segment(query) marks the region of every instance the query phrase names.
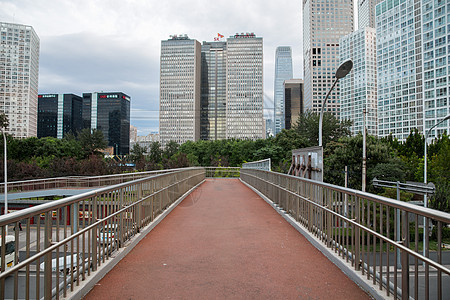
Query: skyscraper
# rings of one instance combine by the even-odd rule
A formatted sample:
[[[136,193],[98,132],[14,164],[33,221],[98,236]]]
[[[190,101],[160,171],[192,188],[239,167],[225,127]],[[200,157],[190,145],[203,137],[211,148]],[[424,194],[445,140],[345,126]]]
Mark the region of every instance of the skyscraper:
[[[263,110],[263,38],[257,37],[252,33],[231,35],[227,40],[227,138],[250,139],[258,139],[264,137]]]
[[[96,129],[102,132],[108,144],[108,146],[113,148],[112,154],[121,155],[129,154],[130,131],[130,97],[124,93],[118,92],[96,92],[94,93],[83,93],[83,110],[82,108],[83,124],[84,128]]]
[[[322,102],[326,94],[330,89],[334,80],[334,74],[339,65],[339,38],[353,32],[354,23],[353,18],[353,0],[337,0],[333,1],[323,0],[303,0],[303,37],[304,59],[304,72],[305,110],[310,110],[316,112],[320,111]],[[337,86],[329,96],[326,111],[329,111],[339,117],[339,87]]]
[[[363,29],[367,27],[375,28],[375,8],[376,4],[380,3],[382,0],[358,0],[358,29]]]
[[[5,113],[9,120],[9,125],[6,132],[16,137],[23,138],[37,136],[37,114],[38,94],[39,52],[40,42],[38,37],[34,30],[31,26],[7,23],[0,22],[0,32],[1,36],[0,49],[0,111]]]
[[[444,78],[447,72],[446,67],[446,47],[442,46],[429,50],[428,45],[424,45],[424,55],[422,60],[422,46],[421,1],[417,0],[411,1],[400,1],[386,0],[376,5],[376,22],[378,69],[377,78],[378,108],[378,134],[381,138],[391,134],[402,141],[406,139],[412,129],[417,128],[423,133],[423,67],[425,71],[425,80],[434,84],[434,80],[439,77]],[[445,60],[445,68],[439,68],[443,73],[435,74],[434,66],[436,58],[441,58]],[[433,23],[429,28],[424,24],[424,30],[430,32],[432,37],[428,44],[433,48],[435,42],[440,43],[432,33]],[[425,92],[426,101],[431,101],[435,104],[435,88],[430,86],[429,93]],[[445,28],[443,23],[441,28]]]
[[[160,75],[160,135],[161,143],[163,147],[170,141],[174,141],[181,144],[189,140],[197,141],[200,137],[200,113],[201,59],[201,44],[196,40],[190,39],[185,35],[175,36],[161,42]]]
[[[340,80],[340,120],[351,120],[353,124],[350,129],[353,135],[363,131],[364,121],[364,116],[363,112],[366,111],[365,120],[365,124],[367,131],[370,135],[377,135],[377,77],[376,44],[375,15],[375,5],[381,0],[358,0],[359,9],[358,12],[359,30],[341,38],[339,55],[341,63],[349,59],[353,60],[353,69],[348,75]]]
[[[285,129],[291,129],[296,123],[298,119],[303,112],[304,88],[304,81],[301,79],[292,79],[284,81],[285,101]]]
[[[201,49],[201,72],[201,124],[200,132],[202,140],[217,140],[226,138],[226,113],[227,95],[226,91],[227,71],[227,47],[226,42],[216,42],[203,42]]]
[[[284,87],[283,85],[285,80],[292,79],[293,75],[292,58],[292,52],[291,47],[285,46],[281,46],[276,48],[275,63],[275,68],[274,91],[274,122],[275,126],[274,135],[278,134],[281,130],[285,128],[285,108],[286,110],[284,95]]]
[[[340,52],[339,54],[341,63],[351,58],[354,63],[352,71],[345,77],[340,80],[340,120],[351,120],[353,124],[350,129],[353,135],[363,132],[363,111],[366,110],[366,124],[367,132],[371,135],[377,135],[377,97],[376,82],[377,78],[376,65],[376,33],[374,28],[365,27],[340,39]]]
[[[423,89],[424,93],[424,118],[425,132],[445,117],[450,114],[450,101],[449,97],[450,93],[450,61],[450,5],[448,0],[423,1],[422,12],[423,61],[424,83]],[[437,137],[445,132],[450,133],[450,121],[446,120],[430,132],[429,138]]]
[[[68,133],[76,134],[82,130],[82,97],[72,94],[40,94],[38,97],[38,117],[37,136],[38,138],[45,137],[52,137],[61,139]]]

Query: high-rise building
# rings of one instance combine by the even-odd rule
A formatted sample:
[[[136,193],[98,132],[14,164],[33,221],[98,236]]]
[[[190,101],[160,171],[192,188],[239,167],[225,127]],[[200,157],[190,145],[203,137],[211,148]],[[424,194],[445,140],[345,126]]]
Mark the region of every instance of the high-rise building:
[[[181,144],[189,140],[197,141],[200,137],[200,97],[201,93],[200,89],[201,83],[201,45],[197,40],[189,39],[187,35],[173,36],[168,40],[161,41],[160,76],[160,139],[163,148],[170,141],[174,141]]]
[[[353,69],[348,75],[340,80],[340,120],[351,120],[353,124],[350,129],[353,135],[363,131],[364,121],[368,133],[375,136],[378,134],[377,125],[377,77],[376,44],[375,15],[375,6],[381,0],[358,0],[358,18],[359,30],[341,38],[339,55],[341,64],[350,58],[353,62]],[[364,117],[363,111],[367,112]]]
[[[285,129],[290,129],[296,124],[298,119],[303,112],[304,82],[302,79],[291,79],[284,82],[285,104]]]
[[[380,3],[382,0],[358,0],[358,29],[363,29],[367,27],[375,28],[375,8],[376,4]]]
[[[445,0],[430,1],[423,1],[422,10],[423,63],[424,81],[423,89],[424,93],[424,123],[426,132],[438,122],[450,114],[450,76],[450,43],[450,2]],[[446,120],[430,132],[429,138],[437,137],[445,132],[450,133],[450,121]]]
[[[340,63],[339,56],[339,39],[344,36],[352,32],[354,27],[353,10],[353,0],[337,0],[333,1],[323,0],[303,0],[303,37],[304,59],[304,88],[305,104],[304,109],[315,112],[319,112],[321,108],[321,104],[334,81],[334,74]],[[332,112],[335,116],[339,116],[339,83],[329,96],[327,105],[325,111]]]
[[[365,120],[368,134],[376,136],[377,132],[377,76],[376,53],[376,33],[375,28],[365,27],[340,39],[340,51],[339,55],[341,63],[349,59],[353,61],[353,69],[348,75],[340,80],[340,120],[351,120],[353,124],[350,129],[353,135],[363,132],[364,110],[366,111]]]
[[[0,22],[0,32],[1,36],[0,47],[0,112],[5,113],[9,120],[9,125],[6,132],[16,137],[23,138],[37,136],[37,117],[38,95],[39,55],[40,41],[33,27],[25,25],[6,23]]]
[[[276,136],[282,129],[286,128],[285,121],[286,108],[284,96],[285,92],[283,85],[285,81],[293,78],[292,56],[292,52],[291,47],[285,46],[281,46],[276,48],[275,63],[274,93],[274,120],[275,128],[274,132]]]
[[[201,49],[201,109],[200,138],[203,140],[218,140],[226,138],[226,113],[227,95],[226,90],[227,72],[227,47],[226,42],[203,42]]]
[[[406,139],[412,129],[416,128],[423,133],[423,68],[425,68],[425,81],[433,81],[439,78],[445,78],[447,72],[446,49],[443,44],[437,47],[433,43],[440,44],[435,36],[424,45],[424,55],[422,60],[422,47],[421,0],[398,1],[386,0],[376,5],[377,63],[378,130],[378,136],[385,137],[391,134],[402,141]],[[436,74],[434,68],[440,57],[445,61],[445,68],[439,67],[443,74]],[[435,87],[431,88],[425,95],[427,101],[435,101]],[[446,26],[434,27],[434,23],[426,22],[430,25],[428,33],[433,27],[433,31]],[[434,67],[428,70],[428,63]],[[429,44],[433,49],[428,49]],[[424,25],[424,29],[428,28]]]
[[[83,106],[82,110],[83,122],[83,128],[95,129],[101,131],[105,137],[109,147],[112,147],[112,153],[116,155],[124,155],[129,153],[130,135],[130,97],[124,93],[118,92],[95,92],[93,93],[83,93]]]
[[[227,40],[227,138],[248,139],[258,139],[265,137],[263,118],[263,38],[257,37],[252,33],[231,35]]]
[[[38,94],[38,117],[37,136],[38,138],[45,137],[52,137],[61,139],[68,133],[76,134],[82,130],[82,97],[72,94]]]

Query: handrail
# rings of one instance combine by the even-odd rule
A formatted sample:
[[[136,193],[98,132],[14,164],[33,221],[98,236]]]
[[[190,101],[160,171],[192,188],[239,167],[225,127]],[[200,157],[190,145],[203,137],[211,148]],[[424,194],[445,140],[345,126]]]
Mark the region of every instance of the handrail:
[[[432,298],[443,299],[444,276],[447,281],[450,276],[450,269],[442,263],[443,226],[450,223],[450,214],[368,193],[312,180],[274,172],[252,169],[241,169],[241,179],[271,200],[293,219],[351,265],[354,269],[373,281],[373,284],[386,291],[387,296],[393,294],[394,298],[427,298],[432,293]],[[430,257],[430,249],[431,222],[437,227],[436,234],[437,255],[436,259]],[[425,241],[419,241],[419,228],[424,230]],[[437,271],[437,276],[430,277],[431,270]],[[424,244],[425,253],[419,247],[419,242]],[[426,277],[419,276],[419,271],[424,273]],[[389,257],[394,255],[394,261]],[[410,286],[414,287],[411,293]],[[419,268],[423,265],[424,270]]]
[[[19,230],[14,231],[15,240],[14,265],[6,269],[5,239],[2,239],[1,251],[0,298],[41,298],[40,279],[44,282],[44,298],[49,299],[60,293],[64,297],[81,281],[94,272],[120,248],[143,228],[149,224],[173,203],[205,178],[205,168],[185,168],[181,169],[165,170],[164,174],[146,173],[146,177],[109,186],[0,216],[0,235],[5,236],[8,226],[18,227],[20,221],[25,228],[25,234],[19,235]],[[20,248],[25,249],[26,256],[19,264],[18,253]],[[13,274],[14,280],[5,282],[5,277]],[[25,271],[24,276],[18,276],[18,271]],[[52,272],[52,264],[55,269],[65,272]],[[38,287],[31,293],[35,281]],[[36,265],[36,271],[31,270],[32,265]]]

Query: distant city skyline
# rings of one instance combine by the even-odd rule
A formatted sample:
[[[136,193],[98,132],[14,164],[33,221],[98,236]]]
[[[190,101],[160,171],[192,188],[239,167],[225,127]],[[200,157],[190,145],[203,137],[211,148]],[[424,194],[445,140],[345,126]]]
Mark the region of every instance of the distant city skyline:
[[[39,93],[69,93],[80,94],[86,91],[122,91],[132,97],[131,110],[131,124],[139,128],[139,136],[158,131],[159,99],[159,65],[160,41],[174,34],[188,34],[201,42],[214,40],[218,33],[226,37],[243,32],[255,32],[264,37],[264,98],[265,116],[273,115],[274,52],[278,45],[291,45],[293,50],[294,77],[303,79],[301,2],[282,0],[276,3],[268,1],[230,1],[223,3],[204,1],[189,2],[173,1],[168,2],[152,1],[138,2],[124,1],[108,4],[97,1],[90,1],[87,6],[85,1],[76,2],[65,0],[51,1],[0,0],[0,21],[28,25],[34,28],[40,39],[40,56]],[[181,8],[187,5],[191,6],[194,15],[187,16]]]

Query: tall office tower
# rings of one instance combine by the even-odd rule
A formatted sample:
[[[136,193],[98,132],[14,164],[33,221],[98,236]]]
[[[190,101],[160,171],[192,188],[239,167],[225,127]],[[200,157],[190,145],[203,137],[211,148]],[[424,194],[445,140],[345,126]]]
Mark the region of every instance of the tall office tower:
[[[68,133],[76,134],[82,130],[82,97],[72,94],[38,94],[38,117],[37,136],[38,138],[45,137],[52,137],[61,139]]]
[[[200,137],[200,113],[201,59],[201,46],[199,42],[193,39],[189,39],[187,35],[173,36],[168,40],[161,41],[160,76],[160,139],[163,148],[170,141],[174,141],[181,144],[189,140],[197,141]]]
[[[417,128],[423,132],[423,104],[422,51],[421,0],[414,0],[402,1],[386,0],[376,5],[377,65],[378,121],[378,136],[385,137],[391,134],[400,141],[404,141],[412,129]],[[431,61],[433,56],[439,58],[425,46],[426,62]],[[427,75],[427,80],[435,77],[433,71]]]
[[[303,112],[304,96],[304,81],[301,79],[292,79],[284,81],[285,105],[285,128],[290,129],[296,124],[298,119]]]
[[[82,110],[83,122],[83,128],[97,129],[102,132],[109,145],[112,149],[111,153],[118,155],[125,155],[129,153],[130,131],[130,97],[124,93],[118,92],[96,92],[94,93],[83,93],[83,106]]]
[[[363,29],[367,27],[375,28],[375,5],[383,1],[381,0],[359,0],[358,3],[358,29]]]
[[[226,42],[203,42],[201,49],[201,106],[200,138],[203,140],[217,140],[226,138],[226,87],[226,48],[227,50]]]
[[[250,139],[259,139],[265,137],[263,115],[263,39],[260,37],[256,37],[254,33],[238,34],[227,38],[227,138]]]
[[[275,128],[274,132],[276,136],[282,129],[286,128],[285,123],[285,108],[286,110],[284,95],[284,89],[283,84],[285,80],[293,79],[292,54],[291,47],[285,46],[281,46],[276,48],[275,63],[275,68],[274,91],[274,116]]]
[[[423,61],[424,83],[424,123],[426,132],[450,113],[450,77],[447,77],[450,73],[450,6],[448,0],[433,1],[423,1],[422,11],[423,33]],[[429,138],[433,138],[443,134],[445,130],[450,134],[450,121],[447,120],[440,124],[430,132]]]
[[[325,0],[303,0],[303,37],[304,59],[304,74],[305,110],[310,110],[314,112],[319,112],[323,101],[327,93],[330,89],[334,81],[334,74],[339,65],[339,38],[352,32],[354,27],[353,10],[353,0],[337,0],[333,1]],[[329,97],[325,111],[332,112],[335,116],[339,116],[339,86],[336,86],[333,90]]]
[[[376,52],[376,32],[374,28],[365,27],[340,39],[340,51],[339,55],[341,63],[349,59],[354,63],[352,71],[345,77],[340,80],[340,120],[350,120],[354,123],[351,127],[351,131],[353,135],[363,132],[364,108],[366,112],[365,118],[366,120],[366,126],[368,134],[376,136],[377,132],[377,75]]]
[[[37,117],[38,95],[39,55],[40,42],[38,37],[34,30],[31,26],[7,23],[0,22],[0,32],[1,36],[0,49],[0,112],[5,113],[9,120],[9,125],[6,132],[16,137],[23,138],[37,136]]]

